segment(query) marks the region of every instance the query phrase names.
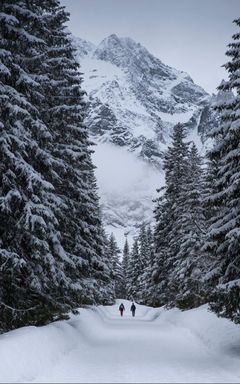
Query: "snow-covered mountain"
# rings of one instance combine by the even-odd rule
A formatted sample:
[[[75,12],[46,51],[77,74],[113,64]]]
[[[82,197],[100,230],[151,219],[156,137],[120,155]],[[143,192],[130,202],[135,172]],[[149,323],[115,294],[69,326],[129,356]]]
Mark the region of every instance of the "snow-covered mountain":
[[[90,43],[80,39],[76,39],[79,59],[84,77],[84,87],[88,93],[90,105],[87,116],[87,122],[93,135],[101,142],[112,142],[120,146],[127,146],[129,150],[134,152],[144,158],[156,163],[160,161],[162,153],[166,148],[173,125],[177,122],[186,123],[190,129],[196,127],[202,109],[208,102],[209,96],[200,86],[196,85],[187,73],[175,69],[166,65],[150,53],[140,44],[129,38],[120,38],[115,35],[111,35],[102,41],[97,47]]]
[[[107,225],[128,229],[131,228],[143,218],[147,221],[151,220],[153,207],[152,200],[155,196],[155,189],[163,184],[163,175],[161,171],[162,157],[171,139],[172,128],[178,122],[184,123],[189,133],[189,140],[194,140],[202,154],[208,144],[206,133],[210,121],[213,126],[217,118],[212,108],[213,98],[204,91],[200,86],[196,85],[188,74],[168,66],[150,53],[140,44],[129,38],[120,38],[114,34],[106,38],[97,46],[79,38],[74,38],[78,58],[80,63],[84,81],[83,86],[87,93],[87,106],[86,123],[89,127],[93,140],[97,143],[94,159],[98,167],[97,176],[101,194],[105,221]]]

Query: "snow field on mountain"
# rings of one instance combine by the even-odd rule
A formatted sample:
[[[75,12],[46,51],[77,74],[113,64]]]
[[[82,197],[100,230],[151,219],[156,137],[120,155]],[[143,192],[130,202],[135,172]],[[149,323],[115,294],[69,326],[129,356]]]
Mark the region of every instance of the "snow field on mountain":
[[[90,97],[97,98],[103,103],[110,104],[115,115],[122,125],[128,128],[134,137],[143,136],[148,139],[156,139],[156,118],[152,116],[152,111],[143,104],[136,95],[133,89],[129,76],[129,69],[119,66],[107,61],[98,58],[99,48],[94,52],[94,47],[86,54],[79,58],[81,69],[84,75],[84,88]],[[197,86],[190,81],[189,75],[184,72],[171,68],[171,73],[174,78],[169,78],[158,79],[153,84],[149,84],[148,89],[152,95],[163,100],[172,99],[172,89],[182,83],[193,89]],[[172,124],[188,122],[194,113],[199,107],[195,105],[184,105],[188,109],[184,112],[175,112],[171,114],[154,109],[154,114],[159,116],[166,126],[170,125],[170,132],[164,131],[165,141],[168,141],[171,133]],[[127,48],[125,54],[129,53],[129,39],[120,39],[125,47]],[[138,77],[138,81],[144,81],[144,73],[135,73],[135,77]],[[163,142],[158,144],[162,147],[162,151],[167,149]],[[107,42],[100,48],[108,51]],[[149,68],[155,67],[150,59]],[[136,49],[136,43],[132,41],[133,45],[132,50]],[[144,48],[141,53],[149,54]],[[127,60],[131,62],[130,56]]]
[[[88,95],[92,97],[98,98],[104,103],[110,103],[115,115],[122,124],[129,128],[134,137],[138,137],[139,135],[143,135],[149,139],[154,139],[155,135],[154,128],[155,124],[153,120],[142,104],[141,104],[132,91],[125,71],[110,63],[102,60],[98,60],[87,56],[81,59],[81,70],[84,74],[84,87]]]
[[[184,312],[174,309],[168,311],[162,308],[153,308],[137,305],[136,317],[132,318],[130,312],[131,302],[123,300],[126,310],[122,319],[119,315],[118,308],[121,301],[117,300],[116,304],[112,306],[91,307],[87,309],[80,309],[80,314],[72,316],[70,320],[56,322],[43,327],[26,327],[4,334],[0,336],[0,382],[140,382],[240,382],[240,366],[239,362],[240,352],[240,327],[225,319],[220,319],[208,311],[206,306]]]

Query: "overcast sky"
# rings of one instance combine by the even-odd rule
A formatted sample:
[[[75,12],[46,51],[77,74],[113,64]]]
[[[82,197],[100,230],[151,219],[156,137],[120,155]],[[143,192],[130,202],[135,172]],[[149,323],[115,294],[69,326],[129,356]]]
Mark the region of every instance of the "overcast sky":
[[[97,44],[103,39],[113,33],[121,37],[130,37],[145,46],[148,50],[167,64],[189,73],[195,82],[202,86],[209,93],[215,92],[222,78],[227,78],[225,71],[221,66],[227,59],[225,55],[226,47],[236,29],[232,22],[235,18],[240,17],[240,0],[61,0],[61,4],[65,5],[70,14],[69,29],[76,35]]]

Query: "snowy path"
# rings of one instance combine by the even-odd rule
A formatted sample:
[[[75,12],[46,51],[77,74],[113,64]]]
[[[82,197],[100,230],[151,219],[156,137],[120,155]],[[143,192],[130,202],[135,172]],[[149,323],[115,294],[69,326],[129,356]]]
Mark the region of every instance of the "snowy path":
[[[0,339],[9,344],[13,343],[16,338],[21,342],[21,337],[26,339],[23,348],[29,342],[35,344],[36,358],[39,364],[34,363],[34,356],[29,356],[28,364],[36,365],[28,370],[27,365],[21,375],[9,377],[5,376],[3,381],[54,382],[220,382],[240,382],[240,342],[239,327],[225,320],[216,318],[213,314],[209,314],[204,307],[200,309],[182,313],[177,310],[167,311],[138,306],[135,319],[129,316],[130,302],[124,301],[126,312],[124,317],[120,318],[117,310],[119,303],[115,306],[81,310],[81,315],[72,317],[69,321],[55,323],[41,328],[27,327],[23,337],[20,330],[8,333],[10,339],[3,334]],[[43,335],[42,343],[39,347],[39,340]],[[40,330],[40,334],[36,338],[35,333]],[[45,335],[47,329],[50,334]],[[56,350],[54,354],[54,342]]]

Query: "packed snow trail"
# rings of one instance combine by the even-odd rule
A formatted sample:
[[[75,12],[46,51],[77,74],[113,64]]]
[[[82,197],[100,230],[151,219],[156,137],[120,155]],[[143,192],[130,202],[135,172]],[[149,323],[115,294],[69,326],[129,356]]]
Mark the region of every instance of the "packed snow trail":
[[[240,327],[224,319],[219,319],[213,314],[208,312],[205,306],[195,310],[184,312],[175,309],[168,311],[161,308],[156,309],[137,305],[136,317],[132,318],[130,311],[131,302],[123,300],[126,309],[122,319],[119,315],[118,309],[120,300],[113,306],[102,306],[79,310],[81,315],[73,316],[69,321],[60,321],[41,328],[26,327],[0,336],[0,382],[9,382],[123,382],[240,382]]]

